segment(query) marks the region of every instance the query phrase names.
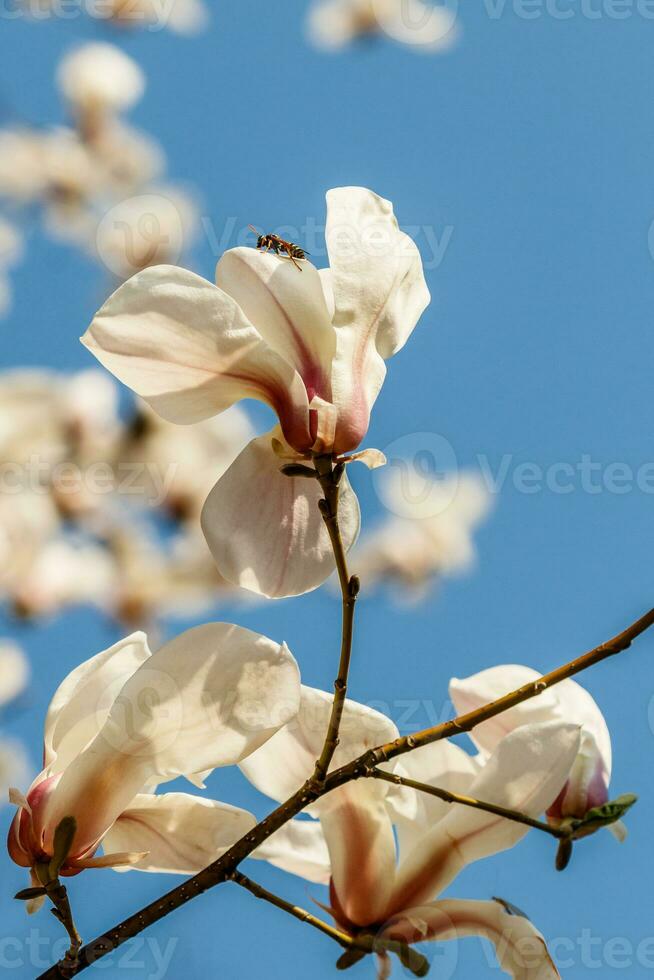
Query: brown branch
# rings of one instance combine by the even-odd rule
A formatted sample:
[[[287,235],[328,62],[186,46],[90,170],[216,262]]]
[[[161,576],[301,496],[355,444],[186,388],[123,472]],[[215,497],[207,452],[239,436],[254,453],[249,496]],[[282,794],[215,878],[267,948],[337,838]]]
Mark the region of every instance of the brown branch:
[[[235,871],[231,877],[234,882],[247,890],[258,899],[263,900],[303,922],[310,925],[331,938],[344,948],[358,948],[356,941],[346,933],[332,926],[305,910],[274,894],[238,871]]]
[[[554,671],[490,704],[438,726],[374,749],[329,775],[320,789],[311,778],[288,800],[278,807],[215,862],[159,899],[140,910],[79,951],[77,963],[63,973],[57,965],[44,972],[38,980],[52,980],[77,974],[150,926],[209,889],[231,878],[238,865],[277,830],[318,798],[351,780],[368,776],[377,765],[420,746],[464,732],[516,705],[538,695],[550,687],[628,648],[637,637],[654,624],[654,608],[618,636]]]

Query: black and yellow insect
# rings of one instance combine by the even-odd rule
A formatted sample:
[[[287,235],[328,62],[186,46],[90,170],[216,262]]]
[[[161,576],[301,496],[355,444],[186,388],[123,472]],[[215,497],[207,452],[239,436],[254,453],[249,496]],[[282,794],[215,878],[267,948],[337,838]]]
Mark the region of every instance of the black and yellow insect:
[[[256,247],[266,252],[272,251],[277,255],[285,256],[290,259],[298,270],[303,271],[297,260],[305,259],[308,253],[299,246],[291,242],[286,241],[274,234],[260,234],[254,226],[249,225],[250,229],[258,235]]]

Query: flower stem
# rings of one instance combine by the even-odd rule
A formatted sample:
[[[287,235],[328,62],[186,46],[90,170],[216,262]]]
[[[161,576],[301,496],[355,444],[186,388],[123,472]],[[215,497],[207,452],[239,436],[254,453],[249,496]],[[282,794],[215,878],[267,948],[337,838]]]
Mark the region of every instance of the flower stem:
[[[344,471],[343,463],[333,466],[331,458],[317,457],[315,461],[316,469],[324,497],[320,502],[320,511],[328,531],[333,550],[342,596],[342,637],[338,672],[334,685],[334,697],[327,731],[322,751],[316,763],[313,780],[318,787],[323,785],[339,741],[339,731],[345,704],[352,649],[355,607],[360,585],[358,578],[349,574],[346,556],[338,519],[340,484]]]
[[[238,871],[235,871],[231,877],[234,882],[247,890],[257,898],[263,900],[284,911],[301,921],[306,923],[333,939],[346,949],[356,946],[356,942],[347,934],[323,921],[309,912],[291,903],[269,891]]]
[[[366,752],[360,757],[328,775],[322,787],[317,788],[311,778],[288,800],[279,806],[213,863],[154,902],[138,911],[94,941],[81,949],[74,964],[65,963],[51,967],[40,976],[39,980],[55,980],[77,974],[205,891],[230,879],[239,864],[276,831],[318,798],[352,780],[369,776],[371,770],[381,763],[423,745],[463,732],[467,732],[482,722],[499,714],[518,704],[538,695],[548,688],[630,647],[633,641],[654,624],[654,608],[613,639],[552,672],[498,700],[446,723]]]
[[[532,818],[523,813],[448,791],[444,789],[419,782],[374,768],[369,773],[370,777],[377,778],[396,785],[406,787],[435,797],[449,804],[458,804],[490,813],[527,826],[549,834],[557,839],[567,839],[571,836],[570,832],[550,826],[548,823]]]

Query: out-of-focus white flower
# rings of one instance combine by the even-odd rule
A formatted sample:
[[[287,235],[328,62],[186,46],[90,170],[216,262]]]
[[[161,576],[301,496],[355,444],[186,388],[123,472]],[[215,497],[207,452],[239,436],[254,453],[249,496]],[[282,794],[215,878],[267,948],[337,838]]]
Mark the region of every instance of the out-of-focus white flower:
[[[160,145],[149,136],[117,119],[110,119],[96,134],[91,145],[95,165],[101,170],[102,193],[107,196],[129,193],[160,177],[165,167],[165,155]]]
[[[21,648],[16,644],[8,640],[0,639],[0,709],[20,695],[27,685],[30,673],[29,664]]]
[[[391,39],[428,52],[438,51],[449,47],[457,38],[457,7],[425,2],[421,0],[316,0],[309,13],[308,28],[309,36],[315,45],[326,50],[339,49],[359,38],[372,35],[385,35]]]
[[[199,870],[224,851],[257,822],[251,814],[231,806],[182,794],[151,795],[152,787],[183,775],[193,779],[215,768],[237,764],[261,746],[297,713],[300,696],[299,671],[287,647],[256,633],[226,623],[212,623],[187,631],[151,655],[144,633],[136,633],[78,667],[64,681],[53,697],[45,722],[44,766],[25,796],[15,790],[11,797],[18,807],[7,845],[14,862],[33,871],[53,854],[55,830],[66,817],[75,819],[74,839],[60,872],[68,876],[93,867],[134,867],[140,870],[189,874]],[[96,856],[101,844],[106,853]]]
[[[151,30],[166,27],[180,34],[189,35],[197,34],[205,28],[208,22],[208,10],[203,0],[152,0],[110,0],[110,17],[124,27],[147,27]]]
[[[150,536],[133,527],[128,530],[115,532],[107,542],[114,565],[114,579],[112,587],[107,591],[107,610],[117,620],[128,626],[142,626],[164,619],[196,616],[211,610],[221,598],[228,596],[233,600],[240,597],[239,590],[220,577],[202,536],[198,530],[188,529],[178,535],[164,547]]]
[[[46,178],[42,138],[40,133],[29,129],[8,128],[0,130],[0,195],[13,203],[20,204],[31,203],[41,196],[45,188]]]
[[[493,940],[501,967],[516,980],[553,980],[559,976],[540,934],[523,915],[510,915],[500,903],[438,898],[467,865],[515,846],[529,832],[526,826],[477,809],[448,805],[410,790],[405,791],[373,779],[360,779],[341,786],[311,805],[310,812],[319,822],[293,821],[280,829],[252,855],[310,880],[330,884],[329,910],[340,928],[355,936],[364,928],[379,937],[410,943],[456,939],[475,934]],[[579,727],[559,720],[521,727],[502,740],[482,767],[455,744],[441,740],[390,762],[391,772],[537,817],[549,807],[561,789],[573,765],[580,743]],[[310,775],[324,740],[333,696],[304,686],[298,716],[240,766],[255,788],[277,800],[285,800]],[[347,699],[341,727],[342,735],[331,768],[343,766],[373,746],[398,738],[397,728],[387,717]]]
[[[31,566],[37,556],[60,527],[60,515],[49,493],[42,489],[31,489],[27,486],[15,491],[0,491],[0,597],[12,592]]]
[[[429,490],[430,509],[427,516],[420,516],[420,508],[416,505],[416,517],[396,516],[390,518],[365,538],[356,552],[355,563],[358,573],[367,586],[377,581],[396,581],[407,588],[414,598],[421,598],[434,578],[462,573],[469,570],[475,559],[472,533],[489,511],[490,498],[480,478],[464,473],[434,481]],[[410,509],[399,473],[390,473],[385,483],[385,500],[391,509],[405,515]]]
[[[148,267],[176,262],[188,248],[197,229],[198,216],[196,204],[188,195],[177,187],[152,187],[148,193],[131,197],[110,208],[98,224],[95,240],[95,250],[99,258],[110,271],[120,279],[125,279]]]
[[[82,341],[99,361],[173,423],[192,424],[214,416],[243,398],[257,398],[275,409],[280,424],[248,445],[218,482],[206,502],[202,518],[203,530],[222,575],[237,585],[271,597],[299,594],[320,586],[335,568],[329,536],[317,505],[322,492],[316,480],[282,475],[281,462],[326,454],[336,458],[357,448],[368,430],[371,411],[386,374],[385,362],[405,344],[430,299],[417,246],[398,226],[391,204],[367,189],[350,187],[329,191],[326,235],[331,267],[320,272],[305,259],[300,268],[286,258],[244,247],[227,251],[216,267],[217,286],[183,269],[163,265],[138,274],[117,290],[98,312]],[[359,526],[359,504],[346,478],[342,476],[339,521],[346,550],[355,542]]]
[[[55,537],[40,548],[29,567],[17,582],[11,597],[14,610],[26,618],[50,616],[64,609],[80,605],[93,605],[101,609],[107,605],[114,583],[114,565],[106,548],[94,543],[79,543],[60,537]]]
[[[106,43],[89,43],[77,48],[65,56],[58,69],[57,79],[61,92],[78,113],[112,113],[124,111],[134,105],[142,96],[145,90],[145,77],[137,63],[116,46]]]
[[[10,787],[24,784],[29,777],[30,767],[28,757],[22,744],[16,740],[0,737],[0,809],[8,802],[8,794]]]
[[[140,402],[138,413],[118,450],[117,466],[140,472],[130,481],[129,492],[135,503],[166,508],[172,515],[180,519],[198,521],[202,507],[211,488],[252,438],[254,433],[248,417],[239,406],[233,406],[220,416],[202,422],[190,429],[180,427],[162,419],[144,402]]]

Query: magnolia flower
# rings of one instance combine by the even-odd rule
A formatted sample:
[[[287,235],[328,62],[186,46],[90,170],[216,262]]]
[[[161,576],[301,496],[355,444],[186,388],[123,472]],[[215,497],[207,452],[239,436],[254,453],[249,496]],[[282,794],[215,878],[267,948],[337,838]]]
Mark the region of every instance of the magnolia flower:
[[[94,247],[98,257],[110,271],[120,279],[125,279],[150,266],[177,261],[189,247],[196,232],[198,220],[197,208],[193,200],[177,187],[151,187],[147,193],[128,198],[109,209],[100,221],[96,231]]]
[[[12,595],[42,549],[60,528],[60,516],[50,495],[35,489],[19,488],[17,492],[0,492],[0,599]]]
[[[461,805],[449,806],[434,798],[369,778],[347,783],[311,805],[310,812],[319,822],[295,820],[278,831],[252,855],[315,882],[330,882],[330,912],[339,926],[353,936],[368,933],[380,939],[398,939],[409,943],[479,935],[493,940],[501,967],[518,980],[549,980],[558,976],[542,938],[525,917],[511,915],[497,902],[436,900],[467,864],[514,846],[529,830],[524,825]],[[396,773],[537,817],[556,799],[575,761],[580,741],[579,728],[559,720],[521,727],[504,738],[482,766],[452,743],[444,741],[425,746],[390,764]],[[240,766],[256,788],[277,800],[286,799],[309,775],[324,738],[332,697],[303,685],[299,715]],[[341,738],[333,763],[334,770],[374,745],[398,738],[397,729],[388,718],[355,702],[346,701]],[[381,970],[386,975],[387,961],[382,957]]]
[[[23,691],[27,685],[30,673],[28,663],[21,649],[11,641],[0,640],[0,715],[3,708],[17,698]],[[23,746],[15,740],[0,739],[0,808],[4,803],[10,786],[25,778],[28,771],[27,760]]]
[[[426,51],[436,51],[449,47],[457,37],[457,9],[416,0],[317,0],[310,11],[308,23],[309,37],[316,46],[329,50],[338,49],[359,38],[377,34],[384,34],[393,40],[413,46]]]
[[[581,726],[581,740],[577,757],[566,782],[548,810],[548,818],[556,827],[568,818],[581,818],[591,809],[607,802],[612,763],[611,741],[609,731],[600,709],[590,694],[574,680],[567,679],[529,700],[476,727],[470,735],[483,757],[491,753],[506,734],[526,725],[549,720],[564,720]],[[540,673],[528,667],[516,665],[503,665],[484,670],[465,679],[453,678],[450,684],[450,695],[458,714],[467,713],[541,677]],[[610,828],[621,839],[626,834],[620,822]]]
[[[365,538],[356,553],[356,564],[358,572],[368,585],[378,580],[397,581],[407,587],[413,597],[422,598],[433,578],[463,573],[471,568],[475,559],[472,532],[489,511],[490,499],[482,483],[476,476],[464,474],[434,481],[421,499],[430,501],[426,514],[403,493],[400,478],[389,479],[385,495],[386,501],[398,515],[389,519]],[[413,511],[412,519],[406,516]]]
[[[14,700],[21,694],[27,685],[30,674],[28,662],[21,648],[11,641],[5,640],[0,640],[0,709]]]
[[[63,537],[54,537],[39,550],[28,568],[15,584],[11,597],[14,610],[25,618],[54,615],[64,609],[80,605],[93,605],[102,610],[106,604],[115,579],[114,563],[106,549],[97,544],[86,542],[75,542]]]
[[[34,871],[52,858],[54,833],[64,817],[76,819],[75,836],[61,873],[68,876],[93,867],[132,867],[142,870],[192,874],[218,856],[255,824],[254,816],[232,806],[179,793],[151,795],[155,786],[183,775],[198,783],[208,770],[241,762],[295,715],[300,700],[298,668],[288,649],[261,635],[229,624],[213,623],[190,629],[151,655],[145,635],[137,632],[73,670],[55,693],[45,721],[44,767],[24,796],[14,789],[11,795],[18,808],[8,838],[9,854],[18,865]],[[101,844],[105,854],[96,855]]]
[[[64,97],[73,108],[84,130],[89,123],[91,132],[95,130],[97,121],[105,116],[127,110],[140,100],[145,90],[145,77],[137,63],[116,46],[106,43],[89,43],[75,49],[64,57],[58,69],[57,82]]]
[[[201,422],[189,430],[165,421],[145,403],[141,403],[131,425],[117,449],[117,467],[138,470],[138,478],[130,482],[129,493],[135,495],[136,502],[152,506],[162,506],[177,519],[198,521],[203,504],[217,479],[224,473],[239,453],[253,437],[253,430],[247,415],[239,406],[233,406],[218,417]]]
[[[162,0],[127,0],[110,0],[109,9],[111,18],[123,27],[146,26],[152,29],[167,27],[180,34],[191,35],[198,33],[208,24],[208,11],[203,0]]]
[[[300,594],[319,586],[335,568],[331,546],[317,506],[321,494],[317,481],[281,475],[280,466],[285,461],[326,454],[336,458],[357,449],[368,428],[370,412],[387,372],[384,362],[403,346],[429,301],[418,250],[397,225],[390,203],[363,188],[342,188],[328,192],[326,238],[331,268],[319,272],[305,259],[299,268],[286,258],[244,247],[225,252],[216,270],[217,287],[185,269],[164,266],[143,271],[117,290],[99,311],[82,341],[101,363],[144,398],[164,419],[188,424],[212,417],[242,398],[255,397],[276,410],[280,425],[251,442],[217,483],[204,506],[203,529],[221,574],[233,583],[271,597]],[[359,507],[345,476],[342,483],[339,517],[345,548],[349,548],[359,533]]]
[[[30,129],[9,128],[0,130],[0,196],[15,204],[28,204],[39,198],[44,191],[46,180],[42,141],[39,133]]]
[[[160,145],[149,136],[117,119],[112,119],[107,121],[95,136],[91,144],[94,164],[101,174],[101,182],[105,195],[122,195],[131,193],[161,176],[165,168],[165,155]]]

